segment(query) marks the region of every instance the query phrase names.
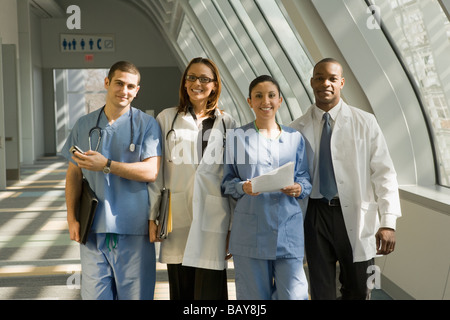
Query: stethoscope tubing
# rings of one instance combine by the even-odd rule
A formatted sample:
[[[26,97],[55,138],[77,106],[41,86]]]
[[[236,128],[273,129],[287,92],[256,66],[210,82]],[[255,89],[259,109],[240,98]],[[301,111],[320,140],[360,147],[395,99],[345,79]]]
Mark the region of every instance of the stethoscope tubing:
[[[175,124],[175,122],[178,116],[178,111],[175,115],[171,125],[171,128],[167,133],[165,137],[166,143],[169,143],[170,140],[174,141],[174,142],[176,145],[177,137],[176,131],[174,126]],[[223,147],[225,147],[226,135],[226,129],[224,120],[222,118],[223,131],[224,129],[223,136]],[[172,162],[172,147],[168,146],[169,152],[169,159],[166,161],[171,162]],[[174,135],[173,136],[169,141],[169,138],[170,134]]]
[[[89,134],[89,146],[90,150],[97,151],[98,151],[102,137],[102,128],[99,127],[99,125],[102,113],[104,113],[105,106],[103,106],[99,114],[97,119],[96,126],[90,129]],[[133,114],[133,113],[131,105],[130,108],[130,128],[131,134],[129,150],[133,153],[135,151],[134,136]],[[97,144],[95,149],[96,150],[92,149],[91,139],[91,136],[94,132],[98,132],[99,138],[98,136]]]

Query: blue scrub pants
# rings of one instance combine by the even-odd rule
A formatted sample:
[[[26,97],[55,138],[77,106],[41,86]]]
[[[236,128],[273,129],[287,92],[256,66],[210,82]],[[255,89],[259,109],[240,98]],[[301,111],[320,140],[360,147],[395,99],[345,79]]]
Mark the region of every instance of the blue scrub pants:
[[[235,274],[236,296],[237,300],[308,300],[308,285],[303,266],[303,258],[282,258],[274,260],[265,260],[233,255]]]
[[[84,300],[152,300],[154,296],[155,283],[156,279],[156,257],[154,244],[149,242],[148,235],[123,235],[99,233],[100,234],[91,233],[88,238],[86,245],[80,245],[80,251],[82,271],[81,290],[81,295]]]

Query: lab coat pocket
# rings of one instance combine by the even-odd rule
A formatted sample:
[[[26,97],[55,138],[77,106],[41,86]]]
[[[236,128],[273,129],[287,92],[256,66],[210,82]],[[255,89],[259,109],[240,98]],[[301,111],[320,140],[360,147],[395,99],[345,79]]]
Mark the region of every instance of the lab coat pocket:
[[[365,239],[375,240],[375,235],[376,229],[378,225],[378,217],[377,212],[378,206],[376,202],[363,202],[361,205],[361,219],[360,226],[361,234],[361,239]]]
[[[187,205],[187,201],[184,191],[179,193],[171,193],[171,208],[173,220],[173,229],[183,228],[190,227],[192,219]]]
[[[228,198],[226,198],[219,196],[207,195],[205,202],[204,212],[202,224],[202,229],[203,231],[219,233],[227,233],[229,224],[229,213],[230,211]]]

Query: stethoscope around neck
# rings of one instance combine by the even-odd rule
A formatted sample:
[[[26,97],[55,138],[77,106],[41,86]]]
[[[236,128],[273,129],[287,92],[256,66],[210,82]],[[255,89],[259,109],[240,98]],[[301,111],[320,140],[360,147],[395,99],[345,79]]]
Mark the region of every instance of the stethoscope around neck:
[[[102,137],[102,130],[99,126],[100,121],[102,113],[104,113],[105,106],[103,106],[99,114],[97,119],[96,126],[90,129],[89,134],[89,149],[94,151],[98,151]],[[129,148],[130,152],[134,152],[135,150],[135,145],[133,142],[134,138],[134,134],[133,117],[132,107],[130,105],[130,123],[131,133],[130,144]],[[91,135],[96,132],[97,132],[98,136],[98,138],[95,150],[93,149],[92,148],[91,139]]]
[[[176,120],[178,116],[178,111],[175,115],[171,125],[171,128],[167,133],[165,137],[166,143],[168,143],[172,140],[175,144],[176,146],[177,136],[176,131],[174,127],[175,123]],[[223,146],[225,149],[226,137],[226,129],[225,122],[222,118],[223,134]],[[174,146],[169,146],[169,157],[168,162],[173,162],[172,157],[172,150]],[[169,136],[172,135],[170,139]]]
[[[171,125],[171,128],[167,133],[165,138],[167,142],[171,133],[172,135],[173,133],[173,135],[172,139],[175,140],[177,139],[176,130],[175,132],[174,125],[176,120],[178,116],[178,111],[175,115]]]

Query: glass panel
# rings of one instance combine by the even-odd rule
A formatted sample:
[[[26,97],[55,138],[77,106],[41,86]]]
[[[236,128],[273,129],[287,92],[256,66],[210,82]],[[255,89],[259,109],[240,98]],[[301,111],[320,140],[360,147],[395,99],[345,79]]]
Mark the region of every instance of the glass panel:
[[[233,35],[225,23],[223,18],[217,10],[213,2],[209,0],[190,0],[189,2],[198,18],[213,45],[220,55],[221,59],[228,67],[229,71],[233,77],[233,79],[246,97],[247,96],[246,92],[249,84],[255,77],[254,71],[247,62],[247,60],[238,46]]]
[[[104,80],[108,73],[109,69],[69,69],[67,72],[67,97],[69,112],[69,129],[71,129],[77,120],[82,116],[100,108],[104,105],[106,97],[106,90],[104,87]]]
[[[275,7],[268,5],[263,1],[257,4],[255,1],[247,1],[229,0],[234,10],[234,14],[237,15],[244,31],[234,28],[238,43],[243,50],[247,50],[248,55],[252,57],[249,63],[252,64],[257,71],[258,75],[266,73],[271,74],[280,84],[284,100],[283,106],[277,114],[277,118],[280,123],[287,124],[302,114],[301,108],[306,109],[311,104],[311,100],[291,60],[287,55],[281,43],[279,32],[285,32],[284,27],[288,26],[286,20],[280,9],[276,3],[272,3]],[[256,57],[248,48],[256,48]],[[274,24],[279,24],[284,28],[273,28]],[[302,55],[299,51],[294,54]],[[263,14],[265,10],[268,15]],[[296,45],[291,43],[291,47]],[[264,10],[260,9],[264,6]],[[292,37],[289,41],[293,41]],[[263,68],[259,67],[261,64]]]
[[[199,40],[196,36],[194,31],[187,17],[184,17],[181,29],[178,36],[177,40],[180,50],[183,54],[186,62],[188,62],[197,57],[207,57],[207,56]],[[219,100],[219,108],[230,114],[240,125],[241,122],[240,116],[235,107],[234,101],[229,92],[226,85],[226,80],[222,77],[222,91],[221,96]]]
[[[206,53],[204,51],[200,42],[197,37],[196,37],[191,25],[186,17],[184,17],[180,31],[177,39],[177,43],[187,62],[191,60],[196,57],[206,57]]]
[[[401,54],[403,61],[414,78],[421,95],[421,100],[424,106],[432,131],[436,149],[441,184],[450,186],[450,110],[449,106],[450,96],[450,25],[447,17],[440,6],[438,1],[428,0],[383,0],[376,3],[380,6],[381,18]]]
[[[294,68],[298,73],[303,84],[306,84],[305,88],[312,100],[314,96],[312,89],[309,84],[312,73],[313,65],[310,58],[301,41],[294,32],[293,28],[289,25],[288,18],[283,13],[278,4],[274,1],[257,0],[257,2],[267,20],[270,24],[273,31],[276,35],[286,54],[289,58]]]
[[[277,113],[277,121],[282,124],[287,124],[291,122],[292,118],[288,108],[293,107],[288,103],[291,102],[298,107],[297,101],[289,98],[292,97],[291,90],[288,85],[274,58],[268,49],[260,33],[260,29],[256,27],[247,11],[249,8],[245,8],[239,0],[230,0],[236,14],[239,18],[243,27],[245,28],[245,32],[239,34],[238,39],[242,49],[245,42],[253,45],[257,49],[256,54],[249,63],[253,64],[258,76],[264,74],[268,74],[274,77],[279,82],[284,100],[282,105]],[[257,68],[256,62],[259,62],[260,67]],[[250,4],[253,8],[257,10],[256,6]],[[264,23],[262,18],[259,23]],[[246,92],[246,96],[248,96],[248,92]]]
[[[271,74],[280,84],[284,99],[283,106],[277,114],[277,119],[280,123],[287,124],[302,114],[302,109],[306,110],[311,103],[313,95],[309,85],[309,81],[311,74],[312,64],[298,37],[294,32],[276,1],[234,0],[225,1],[213,0],[189,0],[189,4],[202,27],[201,33],[205,32],[209,39],[203,41],[202,37],[196,38],[196,31],[185,18],[177,40],[181,50],[186,56],[195,52],[195,48],[204,48],[207,53],[209,48],[213,52],[218,52],[222,61],[226,64],[233,79],[225,79],[235,83],[246,98],[249,83],[258,75]]]

